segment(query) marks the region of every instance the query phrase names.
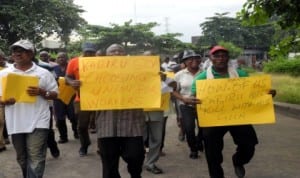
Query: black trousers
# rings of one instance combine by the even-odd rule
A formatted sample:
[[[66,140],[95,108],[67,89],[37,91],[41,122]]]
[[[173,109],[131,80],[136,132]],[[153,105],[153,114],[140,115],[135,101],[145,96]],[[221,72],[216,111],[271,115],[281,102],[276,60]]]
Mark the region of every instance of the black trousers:
[[[8,139],[9,138],[6,125],[6,122],[4,122],[3,134],[3,138],[6,139]]]
[[[54,112],[56,120],[56,125],[58,129],[60,135],[60,139],[63,140],[67,140],[68,138],[68,132],[67,128],[66,117],[70,120],[72,128],[74,135],[77,135],[77,118],[75,114],[75,112],[74,105],[72,101],[67,105],[60,100],[59,99],[55,99],[57,100],[54,100]]]
[[[53,109],[54,108],[50,107],[50,125],[48,137],[47,141],[47,145],[50,150],[51,153],[54,153],[59,152],[59,151],[56,140],[55,139],[55,133],[53,129]]]
[[[182,116],[182,123],[183,129],[186,135],[187,141],[189,147],[191,152],[197,152],[202,145],[203,136],[202,132],[202,128],[199,127],[198,124],[196,126],[196,121],[198,122],[196,110],[196,108],[186,105],[180,105],[180,108]],[[196,137],[195,128],[197,126],[198,130],[197,136]]]
[[[223,170],[221,166],[223,159],[222,152],[224,145],[223,136],[229,131],[237,147],[236,151],[232,157],[233,165],[243,165],[249,162],[252,158],[254,154],[255,150],[255,145],[259,143],[254,129],[251,125],[242,125],[240,126],[231,126],[211,127],[207,127],[203,128],[203,132],[206,158],[208,165],[209,173],[211,178],[223,178],[224,174]]]
[[[76,118],[78,119],[77,122],[78,132],[81,145],[81,147],[87,148],[91,143],[91,142],[88,130],[89,128],[89,124],[92,117],[95,117],[95,112],[93,111],[82,111],[80,108],[80,102],[74,102],[74,106]]]
[[[103,174],[102,178],[119,178],[121,177],[118,170],[119,166],[119,159],[121,156],[127,164],[128,171],[132,178],[141,178],[142,168],[143,162],[145,157],[145,153],[143,141],[143,136],[137,137],[116,137],[102,138],[98,139],[98,146],[100,150],[100,154],[102,162]]]

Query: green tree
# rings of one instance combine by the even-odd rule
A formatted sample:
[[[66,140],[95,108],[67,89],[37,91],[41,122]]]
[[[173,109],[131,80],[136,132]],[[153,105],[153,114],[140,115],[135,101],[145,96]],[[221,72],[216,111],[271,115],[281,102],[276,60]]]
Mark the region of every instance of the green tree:
[[[68,43],[70,34],[71,34],[72,30],[79,28],[83,24],[86,22],[78,15],[84,11],[77,5],[73,4],[73,0],[33,0],[29,1],[21,0],[0,0],[0,38],[3,43],[4,41],[6,45],[9,45],[21,38],[25,39],[31,39],[34,43],[38,43],[46,36],[51,35],[55,33],[60,37],[63,42]]]
[[[111,27],[107,27],[95,25],[87,25],[77,32],[83,37],[83,40],[95,42],[98,45],[99,49],[103,49],[107,48],[110,44],[114,43],[118,43],[124,45],[129,54],[140,54],[146,50],[152,50],[157,53],[170,54],[177,52],[186,47],[186,45],[176,38],[182,35],[179,33],[170,33],[159,35],[155,35],[151,30],[158,25],[156,22],[142,23],[132,24],[132,20],[126,22],[122,25],[115,24],[111,24]]]
[[[268,48],[272,43],[272,34],[274,34],[274,26],[270,24],[257,26],[243,26],[240,20],[236,19],[238,18],[226,17],[227,13],[217,13],[212,17],[208,17],[206,21],[200,25],[203,34],[200,38],[198,46],[208,47],[222,41],[230,42],[237,46],[244,48],[251,47],[255,47]]]
[[[242,49],[234,45],[233,43],[229,42],[220,41],[218,44],[225,47],[227,49],[228,49],[230,56],[231,59],[235,59],[239,56],[241,55],[242,51]]]
[[[270,21],[275,22],[280,25],[280,27],[284,29],[289,28],[297,28],[299,27],[300,19],[300,4],[298,0],[247,0],[247,2],[243,5],[243,9],[238,13],[238,18],[243,19],[243,23],[253,25],[269,23]]]
[[[300,37],[300,3],[296,0],[281,0],[283,1],[276,0],[249,0],[243,5],[243,9],[238,13],[238,18],[242,20],[244,24],[250,26],[264,24],[276,24],[276,29],[274,37],[274,44],[271,48],[270,55],[274,57],[281,56],[285,56],[294,49],[300,49],[299,43],[296,43]]]
[[[111,24],[111,27],[106,27],[94,25],[88,25],[79,31],[79,34],[83,36],[85,40],[93,41],[97,43],[100,48],[104,49],[113,43],[118,43],[124,45],[124,46],[128,52],[138,53],[140,49],[141,50],[151,47],[152,42],[155,35],[151,30],[154,27],[158,25],[158,24],[154,22],[150,22],[145,24],[141,23],[133,24],[131,20],[126,22],[122,25],[115,24]]]
[[[209,46],[213,44],[217,44],[220,41],[224,41],[231,42],[242,47],[243,43],[242,28],[240,23],[237,19],[229,17],[227,17],[228,13],[227,12],[225,13],[216,13],[215,16],[206,18],[207,19],[204,23],[200,24],[200,26],[202,30],[202,34],[203,34],[200,40],[201,45]]]
[[[153,49],[154,49],[158,52],[156,53],[165,54],[173,54],[183,50],[183,49],[187,48],[187,44],[183,43],[175,37],[179,37],[183,34],[177,33],[169,33],[165,34],[159,35],[154,38]]]

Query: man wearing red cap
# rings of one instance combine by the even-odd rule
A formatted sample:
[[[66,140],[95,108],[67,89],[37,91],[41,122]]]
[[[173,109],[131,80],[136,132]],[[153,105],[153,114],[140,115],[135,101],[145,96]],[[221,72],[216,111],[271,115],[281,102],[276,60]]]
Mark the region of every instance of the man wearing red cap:
[[[222,151],[224,144],[223,138],[225,134],[229,131],[237,147],[236,151],[232,157],[235,173],[238,178],[243,178],[245,175],[245,170],[244,165],[248,163],[252,158],[254,154],[255,150],[255,145],[259,143],[254,129],[252,125],[239,125],[237,126],[230,126],[208,127],[203,127],[203,133],[206,159],[208,164],[209,173],[211,178],[224,178],[224,173],[221,165],[223,161]],[[229,53],[227,49],[221,46],[215,46],[211,48],[209,53],[212,64],[208,69],[197,76],[194,81],[192,87],[192,93],[196,96],[196,80],[227,78],[247,77],[248,75],[245,71],[228,66],[229,58]],[[200,100],[195,100],[193,104],[200,104]],[[275,95],[275,91],[271,90],[269,94]]]

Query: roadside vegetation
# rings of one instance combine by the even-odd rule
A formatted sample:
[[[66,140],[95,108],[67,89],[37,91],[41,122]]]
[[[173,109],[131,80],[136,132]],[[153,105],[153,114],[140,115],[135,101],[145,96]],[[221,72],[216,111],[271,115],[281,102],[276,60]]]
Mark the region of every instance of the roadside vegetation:
[[[295,104],[300,104],[300,58],[288,59],[279,57],[274,60],[267,63],[264,63],[264,67],[263,71],[266,73],[270,73],[272,77],[272,87],[277,90],[277,94],[274,99],[276,101]]]
[[[271,74],[272,78],[272,88],[277,90],[277,94],[274,98],[275,101],[288,103],[295,104],[300,104],[300,76],[292,76],[285,74]]]

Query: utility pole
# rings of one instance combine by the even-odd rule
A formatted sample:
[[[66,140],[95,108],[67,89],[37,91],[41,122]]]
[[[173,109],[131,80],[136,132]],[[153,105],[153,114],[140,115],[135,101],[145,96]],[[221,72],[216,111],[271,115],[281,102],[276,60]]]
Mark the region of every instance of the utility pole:
[[[136,0],[134,0],[134,23],[136,24],[137,23],[136,10]]]
[[[169,21],[169,17],[165,17],[165,33],[169,33],[169,25],[170,27]]]

